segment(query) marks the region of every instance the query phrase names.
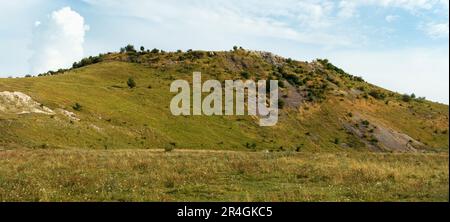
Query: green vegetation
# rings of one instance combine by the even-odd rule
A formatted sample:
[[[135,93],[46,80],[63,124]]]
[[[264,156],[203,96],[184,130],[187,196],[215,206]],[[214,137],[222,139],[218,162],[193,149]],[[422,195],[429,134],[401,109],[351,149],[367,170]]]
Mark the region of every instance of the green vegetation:
[[[412,96],[408,95],[409,94],[404,94],[402,97],[402,101],[405,102],[409,102],[413,99]]]
[[[129,77],[127,81],[127,85],[129,88],[133,88],[136,87],[136,83],[134,79],[131,77]]]
[[[386,95],[382,92],[381,92],[378,90],[373,90],[369,92],[369,95],[375,98],[376,99],[380,100],[384,100],[386,97]]]
[[[0,201],[443,201],[448,202],[449,190],[448,154],[394,154],[372,153],[313,153],[307,152],[285,153],[188,151],[174,151],[170,152],[138,150],[97,151],[81,150],[28,150],[18,149],[10,152],[0,151]]]
[[[78,103],[75,103],[74,107],[73,105],[72,108],[77,111],[81,111],[82,110],[82,106]]]
[[[221,52],[189,51],[165,52],[159,49],[147,50],[141,46],[139,53],[131,44],[116,52],[83,59],[71,68],[43,74],[34,78],[14,78],[0,79],[0,92],[20,92],[29,96],[39,105],[12,103],[7,96],[0,98],[0,200],[164,200],[190,200],[333,201],[385,201],[448,201],[448,106],[407,95],[407,102],[402,95],[372,85],[339,69],[326,60],[304,62],[286,59],[268,53],[248,51],[238,47],[232,51]],[[170,83],[176,79],[191,80],[193,71],[202,71],[202,80],[217,79],[222,82],[229,79],[278,79],[280,87],[280,112],[278,124],[273,127],[259,127],[257,118],[250,116],[172,116],[169,107],[170,101],[175,94],[169,92]],[[407,143],[419,152],[400,154],[394,152],[412,152],[403,146]],[[388,141],[401,141],[393,145]]]

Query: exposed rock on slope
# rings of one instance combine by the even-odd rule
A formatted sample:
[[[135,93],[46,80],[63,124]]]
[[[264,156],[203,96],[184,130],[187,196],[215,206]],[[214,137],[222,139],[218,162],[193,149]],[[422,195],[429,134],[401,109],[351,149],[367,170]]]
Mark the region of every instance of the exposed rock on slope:
[[[35,101],[29,96],[21,92],[11,92],[5,91],[0,93],[0,112],[8,114],[18,114],[37,113],[49,115],[54,114],[52,110]]]
[[[359,137],[371,150],[378,151],[384,151],[407,152],[413,152],[425,149],[425,145],[409,136],[405,134],[383,126],[380,124],[370,122],[359,117],[352,118],[352,123],[344,125],[345,129],[350,133]]]

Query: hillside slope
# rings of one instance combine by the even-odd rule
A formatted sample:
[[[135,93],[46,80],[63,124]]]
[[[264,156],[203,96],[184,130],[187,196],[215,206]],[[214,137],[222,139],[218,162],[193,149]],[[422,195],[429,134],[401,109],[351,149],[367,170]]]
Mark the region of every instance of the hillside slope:
[[[238,49],[228,52],[206,52],[200,51],[172,52],[124,50],[120,53],[110,53],[87,59],[74,64],[74,68],[31,78],[0,79],[0,148],[11,149],[18,147],[41,148],[131,149],[139,148],[148,149],[159,148],[287,151],[317,150],[324,151],[356,150],[389,151],[407,152],[412,151],[439,151],[448,152],[448,106],[395,93],[364,82],[361,78],[350,75],[325,60],[302,62],[283,58],[267,53]],[[260,127],[252,116],[173,116],[169,110],[170,100],[175,94],[169,92],[169,84],[176,79],[185,79],[192,83],[192,71],[201,71],[203,80],[216,79],[222,81],[229,79],[277,79],[281,82],[280,97],[283,102],[278,124],[273,127]],[[130,89],[126,82],[131,76],[138,86]]]

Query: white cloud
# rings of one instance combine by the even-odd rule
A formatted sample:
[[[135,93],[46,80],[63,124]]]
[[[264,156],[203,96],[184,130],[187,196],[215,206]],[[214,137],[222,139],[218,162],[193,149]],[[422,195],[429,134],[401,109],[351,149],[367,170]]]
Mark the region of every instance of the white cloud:
[[[379,51],[351,51],[334,53],[330,58],[332,62],[341,67],[346,71],[355,75],[362,75],[368,82],[402,93],[414,93],[419,96],[425,96],[429,99],[449,104],[449,51],[445,48],[435,48],[433,49],[419,48],[414,49]]]
[[[342,18],[350,18],[354,17],[356,13],[357,3],[353,1],[347,1],[343,0],[345,1],[340,1],[339,6],[339,10],[338,16]]]
[[[339,3],[339,15],[343,15],[341,17],[349,18],[354,16],[357,12],[358,8],[366,6],[378,7],[389,8],[397,8],[402,9],[408,11],[412,14],[418,14],[424,11],[432,11],[436,12],[439,11],[443,11],[448,17],[448,9],[449,5],[448,0],[341,0]]]
[[[42,73],[51,70],[56,70],[60,68],[66,68],[71,66],[74,61],[80,60],[83,56],[83,45],[85,36],[85,32],[90,28],[85,23],[83,17],[69,7],[65,7],[53,12],[49,15],[47,20],[43,22],[35,22],[36,27],[33,34],[33,39],[31,47],[33,54],[30,60],[31,70],[32,74]]]
[[[398,15],[387,15],[385,18],[385,20],[389,23],[396,21],[399,17]]]
[[[212,35],[224,38],[243,37],[275,38],[281,40],[287,40],[305,44],[312,44],[317,46],[332,47],[347,46],[352,43],[355,37],[346,35],[344,31],[338,32],[334,31],[333,9],[335,8],[335,1],[307,0],[302,1],[292,0],[271,1],[251,0],[242,1],[234,0],[203,1],[197,0],[187,2],[170,0],[164,1],[148,0],[135,2],[131,4],[123,0],[110,1],[100,0],[83,0],[86,2],[112,15],[129,16],[151,22],[153,26],[163,26],[165,30],[176,27],[175,31],[186,30],[190,33],[202,33],[201,38],[206,39]],[[141,7],[135,7],[136,3]],[[152,9],[150,14],[148,8]]]
[[[426,34],[432,38],[448,38],[449,36],[449,23],[437,23],[431,22],[420,26],[419,29],[423,30]]]

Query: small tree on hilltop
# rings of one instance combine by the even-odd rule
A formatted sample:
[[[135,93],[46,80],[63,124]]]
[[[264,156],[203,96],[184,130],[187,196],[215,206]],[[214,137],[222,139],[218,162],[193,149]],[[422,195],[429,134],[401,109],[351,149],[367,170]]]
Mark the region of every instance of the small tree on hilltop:
[[[125,47],[125,51],[128,52],[136,52],[136,51],[133,45],[129,44]]]

